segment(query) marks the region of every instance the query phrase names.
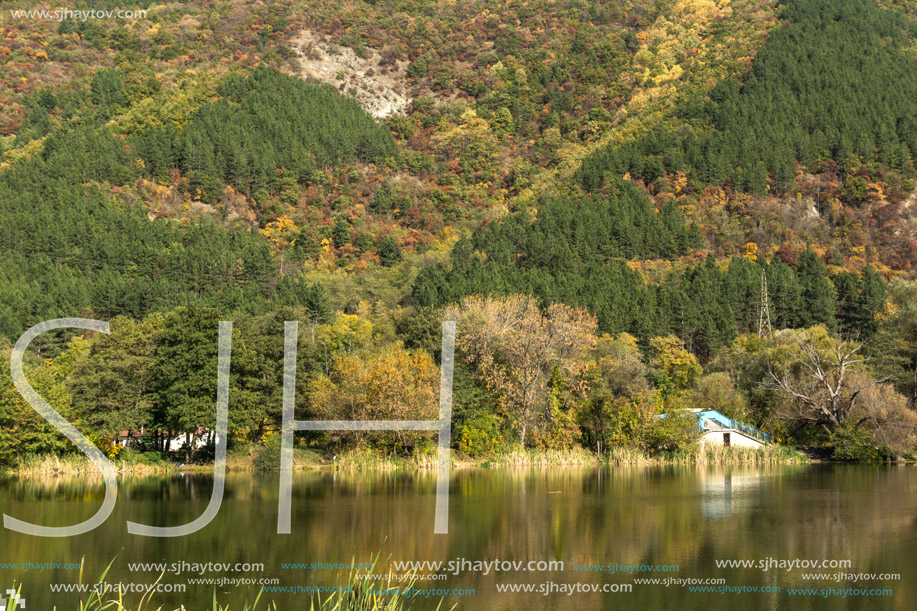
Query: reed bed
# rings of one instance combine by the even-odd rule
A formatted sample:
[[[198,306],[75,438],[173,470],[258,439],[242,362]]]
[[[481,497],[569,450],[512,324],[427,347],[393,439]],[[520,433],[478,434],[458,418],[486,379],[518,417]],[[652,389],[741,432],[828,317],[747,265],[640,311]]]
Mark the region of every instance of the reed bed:
[[[597,462],[597,457],[589,451],[579,447],[557,450],[543,450],[528,448],[517,447],[509,451],[489,459],[486,463],[492,465],[515,466],[591,465]]]
[[[660,465],[669,464],[762,465],[785,464],[802,464],[808,462],[808,458],[794,449],[786,446],[770,445],[754,448],[733,446],[729,447],[711,444],[699,444],[688,450],[649,456],[640,449],[628,448],[614,448],[605,456],[609,465]]]
[[[61,457],[52,455],[41,455],[39,456],[27,456],[22,458],[7,471],[11,474],[21,476],[41,476],[56,475],[60,476],[83,475],[100,476],[100,470],[85,455],[70,455]],[[111,462],[118,473],[141,474],[154,474],[167,473],[176,469],[175,465],[164,461],[116,460]]]
[[[699,464],[732,464],[753,465],[776,464],[798,464],[808,462],[808,458],[791,447],[776,445],[769,445],[758,448],[753,448],[733,446],[727,447],[719,445],[708,444],[700,446],[697,450],[695,462]]]
[[[809,462],[806,456],[787,446],[769,445],[758,448],[699,444],[689,449],[670,453],[648,454],[639,448],[613,447],[605,455],[597,455],[581,447],[553,450],[515,447],[488,458],[457,461],[453,455],[453,465],[510,466],[584,466],[600,464],[630,466],[672,464],[730,464],[753,465],[778,464],[799,464]],[[382,471],[404,469],[435,469],[438,465],[438,452],[434,449],[403,456],[383,454],[371,449],[351,449],[334,456],[323,458],[313,450],[294,450],[294,468],[300,469],[331,468],[342,471]],[[83,455],[55,456],[25,456],[7,470],[8,474],[25,477],[70,476],[100,476],[99,469]],[[212,471],[213,464],[190,465],[182,467],[170,462],[144,455],[112,460],[112,464],[120,474],[143,475],[167,474],[182,469],[188,471]],[[279,468],[279,455],[266,458],[262,454],[234,452],[227,457],[227,471],[272,470]]]

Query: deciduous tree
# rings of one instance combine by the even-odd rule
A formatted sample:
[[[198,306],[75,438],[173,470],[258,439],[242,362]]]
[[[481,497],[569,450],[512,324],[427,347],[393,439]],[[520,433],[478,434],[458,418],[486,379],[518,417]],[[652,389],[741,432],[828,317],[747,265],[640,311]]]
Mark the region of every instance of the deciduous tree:
[[[525,444],[535,410],[543,407],[547,382],[554,366],[567,376],[575,376],[581,371],[583,354],[595,344],[595,318],[586,311],[559,304],[552,304],[543,310],[531,296],[515,295],[503,298],[474,296],[464,299],[461,304],[448,307],[446,317],[457,320],[462,332],[458,334],[457,344],[469,363],[475,367],[491,391],[497,394],[513,420],[520,443]]]
[[[439,372],[427,352],[406,350],[399,342],[377,351],[370,350],[359,353],[340,353],[334,358],[329,372],[318,376],[307,385],[312,412],[323,419],[357,420],[435,420],[438,416],[438,392]],[[419,435],[404,431],[394,431],[383,436],[402,448],[407,450],[414,445]],[[361,443],[366,439],[361,431],[341,435]]]
[[[864,374],[864,358],[860,353],[862,344],[837,340],[831,337],[823,327],[815,327],[807,330],[796,332],[787,332],[773,355],[774,362],[769,372],[769,379],[765,384],[781,392],[787,400],[779,407],[782,416],[793,421],[818,425],[831,435],[846,421],[866,390],[877,384],[877,379]]]

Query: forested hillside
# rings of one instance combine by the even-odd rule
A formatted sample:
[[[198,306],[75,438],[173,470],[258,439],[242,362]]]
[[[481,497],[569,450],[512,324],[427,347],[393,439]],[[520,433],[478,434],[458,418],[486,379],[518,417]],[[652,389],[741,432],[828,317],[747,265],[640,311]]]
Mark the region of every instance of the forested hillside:
[[[723,79],[678,107],[674,115],[633,140],[604,147],[585,159],[575,176],[586,192],[600,190],[604,181],[626,176],[643,181],[653,193],[676,198],[696,211],[712,242],[723,229],[704,220],[721,201],[735,199],[747,226],[770,221],[783,236],[785,249],[801,250],[802,244],[817,241],[830,247],[829,263],[859,266],[863,257],[909,271],[917,262],[913,241],[913,212],[907,198],[913,192],[917,126],[917,109],[914,105],[917,61],[914,51],[915,22],[897,10],[888,10],[869,0],[837,3],[817,0],[791,0],[783,4],[781,14],[786,24],[776,29],[757,54],[751,71],[741,80]],[[771,194],[804,201],[811,211],[805,215],[819,220],[801,227],[786,217],[776,219],[760,198],[742,197],[748,193]],[[729,246],[737,250],[743,246],[738,240]],[[797,206],[796,216],[806,208]]]
[[[761,428],[783,442],[828,446],[841,460],[912,456],[917,448],[917,193],[917,24],[912,4],[853,0],[705,0],[393,2],[324,3],[313,0],[140,3],[146,14],[134,19],[53,20],[14,12],[34,8],[18,0],[0,18],[0,344],[9,347],[31,324],[72,315],[113,321],[111,335],[56,333],[36,341],[28,370],[35,386],[114,457],[120,430],[150,431],[142,448],[159,455],[167,438],[204,436],[212,423],[217,320],[235,320],[231,413],[232,443],[277,449],[283,320],[300,319],[299,417],[413,419],[435,414],[440,325],[446,317],[459,321],[454,447],[477,458],[522,444],[542,450],[584,446],[602,455],[615,447],[668,455],[689,449],[696,436],[689,421],[654,416],[693,407],[714,408]],[[20,399],[7,373],[0,378],[0,461],[9,465],[33,453],[74,451]],[[428,434],[303,435],[298,443],[322,449],[421,455],[431,447]],[[375,120],[356,91],[386,90],[393,82],[410,100],[403,113]],[[344,49],[361,61],[358,77],[331,70],[318,84],[302,72],[302,57],[319,67]],[[825,377],[838,391],[826,396]]]
[[[917,94],[917,60],[912,47],[917,24],[897,11],[884,10],[871,1],[789,0],[781,14],[787,25],[777,29],[756,56],[753,68],[743,81],[722,80],[713,88],[680,106],[673,121],[623,146],[606,148],[584,161],[578,179],[588,191],[600,187],[605,171],[620,177],[627,173],[650,184],[670,173],[685,172],[690,186],[730,183],[736,190],[758,193],[774,190],[791,191],[798,164],[817,171],[822,164],[832,160],[838,164],[848,163],[851,157],[867,165],[872,173],[899,172],[913,176],[912,161],[917,150],[917,109],[912,102]]]
[[[124,83],[118,70],[97,72],[82,104],[59,107],[53,98],[47,110],[73,114],[72,125],[33,127],[24,138],[43,138],[40,153],[19,160],[0,175],[0,242],[3,249],[0,328],[9,337],[17,337],[30,321],[88,310],[103,318],[119,315],[138,317],[198,300],[232,310],[259,314],[279,305],[293,305],[328,298],[318,285],[308,286],[300,274],[285,276],[271,253],[271,246],[254,228],[222,223],[208,216],[182,224],[152,222],[138,202],[111,197],[125,187],[157,177],[168,179],[172,169],[184,174],[182,188],[200,207],[215,202],[228,181],[245,190],[282,192],[284,181],[296,186],[324,165],[359,159],[370,160],[395,151],[392,137],[353,102],[327,90],[263,69],[231,78],[216,91],[220,98],[197,109],[183,129],[153,127],[128,136],[113,133],[103,122],[123,104]]]
[[[359,160],[364,163],[378,162],[395,155],[395,143],[389,131],[376,123],[352,101],[326,88],[312,86],[264,68],[257,68],[249,75],[235,75],[217,87],[218,101],[201,105],[182,129],[172,126],[141,129],[130,141],[144,163],[144,168],[151,177],[164,180],[176,169],[189,179],[191,188],[201,188],[201,200],[209,204],[218,200],[226,183],[250,196],[257,193],[264,199],[299,184],[314,182],[321,167],[338,165]]]

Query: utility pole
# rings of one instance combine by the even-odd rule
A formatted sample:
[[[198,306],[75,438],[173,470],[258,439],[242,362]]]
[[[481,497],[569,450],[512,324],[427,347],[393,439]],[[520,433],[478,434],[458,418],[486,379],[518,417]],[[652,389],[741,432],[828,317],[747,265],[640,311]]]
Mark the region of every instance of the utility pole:
[[[759,314],[758,336],[770,338],[772,334],[772,329],[769,311],[769,302],[767,286],[766,272],[762,271],[760,295]]]

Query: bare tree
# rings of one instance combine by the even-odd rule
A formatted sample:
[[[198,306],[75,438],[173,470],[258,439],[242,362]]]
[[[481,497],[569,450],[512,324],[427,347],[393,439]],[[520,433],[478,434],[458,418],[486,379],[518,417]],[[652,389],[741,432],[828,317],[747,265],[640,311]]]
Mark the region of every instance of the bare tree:
[[[812,337],[797,341],[789,365],[776,372],[772,365],[768,370],[769,379],[764,386],[777,390],[789,399],[781,408],[782,416],[792,420],[812,423],[822,427],[829,433],[834,434],[851,413],[862,393],[880,382],[870,376],[857,375],[866,360],[859,355],[862,344],[851,342],[841,342],[829,339],[820,346]]]

